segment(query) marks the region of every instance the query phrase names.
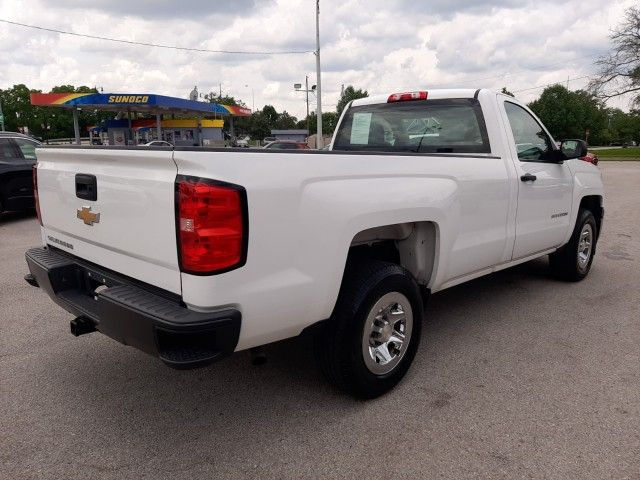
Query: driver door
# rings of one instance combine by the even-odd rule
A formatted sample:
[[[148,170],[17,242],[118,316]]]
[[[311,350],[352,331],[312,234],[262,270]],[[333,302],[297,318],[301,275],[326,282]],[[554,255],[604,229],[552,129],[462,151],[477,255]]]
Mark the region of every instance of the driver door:
[[[518,187],[518,196],[516,220],[516,235],[512,259],[516,259],[561,246],[565,239],[570,227],[570,213],[572,205],[572,191],[573,187],[572,174],[565,162],[555,162],[553,153],[555,147],[550,136],[542,125],[530,111],[513,102],[504,101],[504,114],[507,120],[507,136],[511,138],[510,147],[512,159],[517,173]]]

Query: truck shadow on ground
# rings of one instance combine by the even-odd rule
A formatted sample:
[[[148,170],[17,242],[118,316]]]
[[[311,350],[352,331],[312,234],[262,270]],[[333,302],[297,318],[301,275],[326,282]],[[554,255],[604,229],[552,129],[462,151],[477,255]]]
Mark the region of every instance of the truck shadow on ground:
[[[454,327],[456,334],[464,336],[470,324],[484,321],[475,312],[483,308],[489,298],[496,303],[510,301],[542,282],[550,285],[546,259],[541,259],[458,286],[433,296],[427,308],[424,339],[413,367],[404,382],[388,395],[370,402],[357,401],[335,390],[324,381],[313,360],[312,341],[308,338],[292,339],[267,346],[268,364],[259,367],[251,366],[248,354],[242,352],[206,368],[189,371],[177,371],[166,368],[157,360],[99,335],[83,337],[58,349],[60,355],[51,357],[39,365],[48,372],[55,372],[50,385],[59,401],[46,415],[67,417],[70,404],[74,409],[72,422],[87,432],[79,442],[90,442],[87,436],[107,444],[127,445],[138,453],[148,450],[148,442],[154,442],[155,455],[172,457],[181,449],[208,446],[210,456],[222,458],[226,455],[236,455],[230,445],[249,444],[260,438],[255,448],[267,448],[263,442],[278,442],[279,438],[295,436],[308,440],[308,432],[327,433],[340,426],[344,417],[386,411],[403,396],[417,396],[425,402],[426,408],[439,409],[448,402],[449,393],[428,388],[433,372],[444,368],[431,350],[431,343],[446,343],[444,332]],[[515,321],[505,316],[501,321]]]

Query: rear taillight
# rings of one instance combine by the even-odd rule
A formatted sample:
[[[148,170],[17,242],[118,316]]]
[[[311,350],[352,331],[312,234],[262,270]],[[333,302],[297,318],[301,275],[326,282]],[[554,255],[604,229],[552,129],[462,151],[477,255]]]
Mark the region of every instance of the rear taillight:
[[[416,91],[414,92],[396,93],[389,96],[387,102],[390,103],[405,101],[422,100],[426,100],[428,95],[428,91]]]
[[[180,265],[183,272],[201,275],[219,273],[237,268],[245,264],[246,258],[248,232],[246,192],[241,186],[196,177],[178,176],[176,180],[176,222]]]
[[[42,220],[39,201],[38,188],[37,169],[37,165],[34,165],[32,170],[33,176],[33,191],[35,207],[38,220],[41,226],[43,225]]]

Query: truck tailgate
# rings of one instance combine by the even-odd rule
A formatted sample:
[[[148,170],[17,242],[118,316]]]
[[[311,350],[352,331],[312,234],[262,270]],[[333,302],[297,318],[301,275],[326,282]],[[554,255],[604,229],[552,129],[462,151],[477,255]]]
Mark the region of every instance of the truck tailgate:
[[[180,273],[177,255],[174,199],[177,168],[172,158],[172,150],[156,149],[41,148],[37,150],[38,164],[37,170],[39,199],[43,229],[43,240],[50,245],[106,268],[174,293],[181,293]],[[83,190],[90,189],[94,180],[96,188],[96,197],[93,201]]]

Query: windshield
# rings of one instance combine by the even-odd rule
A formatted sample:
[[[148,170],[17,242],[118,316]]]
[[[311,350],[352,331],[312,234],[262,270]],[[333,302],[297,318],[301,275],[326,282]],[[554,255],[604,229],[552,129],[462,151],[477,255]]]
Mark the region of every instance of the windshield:
[[[449,99],[445,100],[425,100],[356,106],[348,110],[338,130],[332,150],[369,150],[394,152],[401,151],[436,153],[491,153],[484,120],[479,103],[474,99]]]

